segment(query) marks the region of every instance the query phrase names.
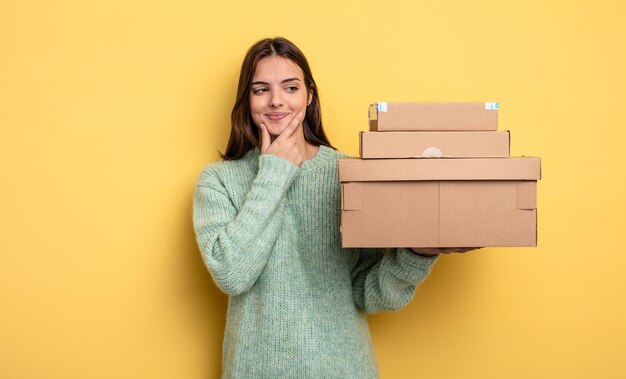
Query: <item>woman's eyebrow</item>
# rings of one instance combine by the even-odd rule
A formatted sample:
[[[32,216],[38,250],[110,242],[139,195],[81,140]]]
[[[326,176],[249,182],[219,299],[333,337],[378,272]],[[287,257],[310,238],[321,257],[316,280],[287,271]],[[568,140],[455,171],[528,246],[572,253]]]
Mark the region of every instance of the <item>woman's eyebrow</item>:
[[[281,83],[284,83],[292,81],[300,81],[300,79],[296,77],[292,77],[294,78],[288,78],[281,81]],[[256,84],[263,85],[269,85],[269,83],[262,81],[255,81],[250,84],[254,85],[258,85]]]
[[[289,78],[281,81],[281,83],[285,83],[291,81],[300,81],[300,79],[296,77],[292,77],[294,78]]]

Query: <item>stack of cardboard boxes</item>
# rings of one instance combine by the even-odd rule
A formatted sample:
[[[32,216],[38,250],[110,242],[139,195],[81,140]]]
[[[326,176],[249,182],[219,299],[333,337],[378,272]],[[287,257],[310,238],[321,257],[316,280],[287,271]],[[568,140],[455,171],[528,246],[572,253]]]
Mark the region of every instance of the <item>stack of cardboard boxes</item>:
[[[476,247],[499,246],[537,246],[536,184],[540,177],[540,158],[509,156],[509,131],[497,131],[498,103],[471,103],[378,103],[370,105],[369,114],[370,132],[361,132],[361,158],[348,158],[339,160],[339,178],[342,184],[341,234],[343,247]]]

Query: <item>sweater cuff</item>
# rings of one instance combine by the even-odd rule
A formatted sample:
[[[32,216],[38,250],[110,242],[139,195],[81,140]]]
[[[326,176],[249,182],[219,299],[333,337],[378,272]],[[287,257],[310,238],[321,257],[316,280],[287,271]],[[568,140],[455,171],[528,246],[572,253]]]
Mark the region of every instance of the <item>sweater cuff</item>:
[[[409,249],[403,248],[399,248],[397,253],[398,261],[404,265],[410,266],[416,268],[425,269],[430,270],[440,255],[426,256],[422,256],[417,254],[413,252]]]
[[[269,154],[264,154],[259,156],[259,168],[258,179],[263,186],[269,189],[276,190],[282,193],[287,190],[299,173],[299,168],[291,162],[283,158]]]

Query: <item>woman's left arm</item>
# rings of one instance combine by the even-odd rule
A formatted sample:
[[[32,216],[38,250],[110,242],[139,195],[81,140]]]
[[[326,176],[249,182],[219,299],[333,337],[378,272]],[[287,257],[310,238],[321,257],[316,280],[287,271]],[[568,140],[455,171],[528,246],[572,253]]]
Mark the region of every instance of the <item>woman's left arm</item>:
[[[437,255],[429,256],[419,255],[408,249],[398,249],[359,249],[356,263],[352,270],[352,282],[353,296],[356,306],[368,313],[374,313],[399,310],[409,303],[413,296],[416,288],[428,275],[437,259]]]

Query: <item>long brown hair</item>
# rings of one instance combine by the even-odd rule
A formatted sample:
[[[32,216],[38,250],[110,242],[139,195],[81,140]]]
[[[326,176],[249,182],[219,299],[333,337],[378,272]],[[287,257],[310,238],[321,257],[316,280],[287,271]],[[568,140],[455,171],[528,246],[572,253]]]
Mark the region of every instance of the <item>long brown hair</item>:
[[[317,86],[314,80],[307,60],[299,48],[287,39],[280,37],[262,39],[249,48],[243,62],[239,78],[236,100],[231,113],[231,132],[225,154],[219,153],[224,160],[233,160],[241,158],[250,150],[260,145],[259,132],[253,121],[250,111],[250,98],[251,84],[258,62],[262,59],[269,56],[279,56],[290,60],[298,65],[302,69],[307,93],[311,93],[312,99],[307,108],[303,126],[304,137],[307,142],[316,146],[324,145],[332,148],[323,129],[321,115],[321,108]]]

